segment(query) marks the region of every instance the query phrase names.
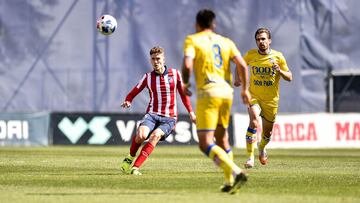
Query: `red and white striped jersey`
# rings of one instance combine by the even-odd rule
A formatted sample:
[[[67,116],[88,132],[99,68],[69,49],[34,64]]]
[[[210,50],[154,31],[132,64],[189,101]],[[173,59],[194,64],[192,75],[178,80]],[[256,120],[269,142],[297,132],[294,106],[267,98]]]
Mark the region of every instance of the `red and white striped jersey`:
[[[183,90],[183,83],[181,75],[177,69],[169,68],[165,68],[164,74],[159,74],[154,71],[146,73],[138,83],[129,93],[126,97],[125,101],[131,102],[146,86],[149,91],[150,99],[147,109],[147,113],[152,113],[163,116],[170,117],[177,117],[176,90],[179,92],[182,101],[184,105],[189,113],[192,111],[192,108],[190,100]]]

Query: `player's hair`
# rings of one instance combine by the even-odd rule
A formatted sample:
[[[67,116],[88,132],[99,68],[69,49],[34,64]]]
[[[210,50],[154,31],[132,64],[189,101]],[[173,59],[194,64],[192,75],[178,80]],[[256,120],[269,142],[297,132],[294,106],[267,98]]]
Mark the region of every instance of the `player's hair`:
[[[164,48],[163,48],[159,46],[154,46],[156,47],[151,48],[150,53],[150,55],[155,54],[159,54],[164,53]]]
[[[196,16],[196,23],[202,28],[210,28],[212,26],[214,19],[215,21],[216,15],[212,10],[208,9],[203,9],[199,11],[198,12]]]
[[[256,36],[261,33],[266,33],[269,39],[271,39],[271,34],[269,30],[270,29],[264,28],[260,28],[256,30],[258,31],[255,32],[255,38],[256,40]]]

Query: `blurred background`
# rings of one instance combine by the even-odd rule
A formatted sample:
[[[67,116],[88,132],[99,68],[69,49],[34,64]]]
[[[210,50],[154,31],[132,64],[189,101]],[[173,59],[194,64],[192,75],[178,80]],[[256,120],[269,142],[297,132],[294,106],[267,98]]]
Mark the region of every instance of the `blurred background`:
[[[360,14],[360,0],[0,0],[0,203],[67,202],[85,203],[94,202],[219,202],[293,202],[360,203]],[[199,9],[210,8],[217,13],[217,32],[232,39],[243,54],[256,47],[254,34],[258,27],[268,27],[272,32],[272,48],[283,53],[293,74],[293,82],[281,81],[279,113],[276,118],[270,142],[266,147],[270,155],[269,165],[262,167],[257,161],[254,170],[249,169],[250,182],[239,194],[231,197],[219,193],[218,185],[223,184],[222,174],[204,156],[198,148],[196,125],[191,122],[178,96],[178,103],[180,114],[174,130],[165,141],[160,143],[144,165],[144,178],[135,178],[120,175],[120,164],[128,153],[132,138],[136,133],[137,126],[143,117],[150,98],[146,89],[135,98],[130,109],[123,110],[120,106],[128,92],[132,89],[145,73],[152,70],[148,51],[154,46],[165,47],[167,66],[181,69],[183,53],[183,41],[187,35],[195,32],[195,16]],[[242,104],[239,95],[240,89],[236,88],[228,132],[236,162],[241,168],[246,160],[246,134],[249,122],[247,107]],[[102,14],[109,14],[117,18],[118,28],[111,36],[101,35],[96,29],[96,21]],[[257,128],[257,139],[261,139],[261,129]],[[196,97],[191,98],[194,108]]]
[[[272,48],[283,53],[293,74],[293,82],[281,81],[279,115],[274,127],[272,147],[360,147],[360,113],[360,79],[360,50],[358,44],[360,40],[360,18],[357,12],[360,7],[360,1],[354,0],[161,0],[1,0],[0,5],[0,78],[0,146],[15,145],[88,144],[101,145],[105,144],[128,145],[136,130],[136,125],[142,117],[149,101],[148,92],[144,91],[136,97],[130,109],[122,110],[120,105],[129,91],[133,88],[145,73],[152,70],[149,57],[149,50],[154,46],[161,46],[165,48],[167,65],[171,67],[181,69],[183,53],[183,41],[187,35],[195,32],[195,16],[198,10],[208,7],[217,13],[217,32],[232,39],[243,54],[256,47],[254,33],[258,27],[268,27],[272,32]],[[232,113],[232,122],[229,127],[230,141],[237,147],[244,147],[244,136],[248,123],[247,108],[240,101],[240,88],[236,88]],[[180,115],[174,134],[167,139],[166,143],[181,144],[197,144],[196,126],[189,121],[184,108],[179,98],[178,104]],[[96,29],[96,21],[102,14],[109,14],[115,17],[118,23],[117,31],[109,36],[101,35]],[[196,98],[191,97],[194,107]]]
[[[360,2],[356,0],[337,1],[333,0],[230,0],[226,1],[220,0],[88,0],[0,0],[0,96],[1,100],[1,112],[75,111],[108,112],[121,112],[120,105],[128,92],[140,79],[144,73],[151,70],[148,53],[150,48],[156,45],[164,47],[168,66],[181,69],[183,43],[185,36],[194,32],[194,19],[198,10],[204,8],[213,9],[217,15],[217,32],[232,39],[244,55],[248,49],[256,48],[254,33],[258,27],[268,27],[272,32],[273,39],[272,48],[283,52],[294,77],[293,83],[282,83],[279,113],[327,112],[349,112],[360,111],[360,66],[360,50],[357,45],[360,40],[360,18],[357,14]],[[106,37],[97,32],[95,25],[97,19],[103,14],[113,15],[118,20],[118,28],[113,35]],[[143,113],[148,102],[147,92],[145,91],[135,99],[132,108],[126,112]],[[233,112],[246,112],[246,108],[240,102],[239,89],[236,90]],[[179,104],[180,112],[185,113],[184,107]]]

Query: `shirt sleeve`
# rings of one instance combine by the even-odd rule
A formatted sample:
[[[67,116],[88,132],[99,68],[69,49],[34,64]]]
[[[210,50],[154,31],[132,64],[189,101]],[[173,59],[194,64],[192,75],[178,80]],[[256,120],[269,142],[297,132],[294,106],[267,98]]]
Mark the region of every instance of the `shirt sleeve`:
[[[129,92],[125,99],[125,101],[129,101],[131,103],[134,98],[144,89],[147,83],[146,78],[147,78],[147,74],[145,74],[135,87]]]
[[[229,41],[231,53],[230,54],[230,58],[235,58],[233,57],[237,56],[241,55],[240,51],[238,49],[235,44],[232,40],[228,39]]]
[[[187,36],[184,42],[184,56],[189,56],[187,57],[195,58],[195,49],[193,41],[190,36]]]
[[[176,70],[177,78],[177,89],[180,95],[182,101],[185,107],[189,113],[193,111],[192,109],[191,102],[189,96],[185,94],[184,90],[184,86],[181,75],[178,70]]]
[[[289,69],[285,58],[282,53],[281,55],[280,53],[279,60],[279,65],[281,69],[281,70],[285,71],[289,71]]]
[[[245,55],[243,57],[244,61],[248,64],[249,64],[249,52],[245,53]]]

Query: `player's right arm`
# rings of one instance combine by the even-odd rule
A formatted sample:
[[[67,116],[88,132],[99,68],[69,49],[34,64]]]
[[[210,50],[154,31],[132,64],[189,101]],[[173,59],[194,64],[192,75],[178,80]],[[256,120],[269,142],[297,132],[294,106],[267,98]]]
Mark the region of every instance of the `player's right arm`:
[[[128,101],[124,101],[121,105],[122,108],[130,108],[131,104],[132,103]]]
[[[126,97],[124,102],[121,105],[122,108],[129,108],[131,105],[132,100],[146,87],[147,82],[146,77],[147,79],[147,74],[145,74],[135,87],[130,91]]]
[[[179,72],[180,71],[176,71],[177,77],[177,87],[176,87],[180,95],[182,101],[184,105],[189,113],[190,118],[193,123],[196,123],[196,116],[192,108],[189,96],[188,96],[184,90],[185,90],[184,83],[183,85],[183,80]]]

